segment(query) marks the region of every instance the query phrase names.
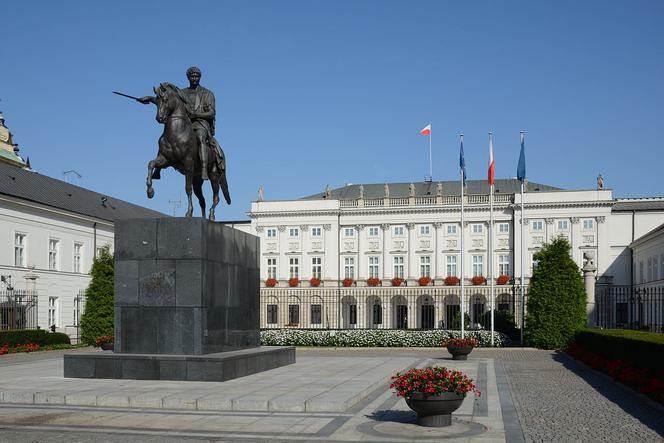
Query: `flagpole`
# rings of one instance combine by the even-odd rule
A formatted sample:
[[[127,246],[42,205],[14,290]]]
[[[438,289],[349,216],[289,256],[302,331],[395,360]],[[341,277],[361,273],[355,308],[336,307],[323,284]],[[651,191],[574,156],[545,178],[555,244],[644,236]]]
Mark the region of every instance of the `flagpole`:
[[[520,253],[521,259],[521,279],[520,292],[521,314],[520,343],[522,347],[524,344],[525,313],[524,294],[524,286],[525,282],[524,273],[524,227],[525,223],[524,202],[524,184],[525,176],[521,181],[521,249]],[[524,143],[524,131],[520,131],[522,148]]]
[[[460,303],[461,313],[461,338],[465,338],[465,329],[464,325],[465,315],[465,305],[464,298],[465,300],[464,281],[464,192],[465,172],[463,167],[460,168],[461,190],[461,229],[460,252],[461,250],[460,259],[460,274],[461,276],[460,281],[461,299]],[[460,134],[461,149],[463,149],[463,134]]]
[[[430,128],[429,142],[430,140],[429,147],[429,154],[430,166],[429,170],[430,174],[429,176],[429,180],[432,181],[432,135],[431,120],[429,123]]]
[[[495,292],[494,265],[493,256],[494,258],[494,245],[493,247],[494,233],[493,208],[493,196],[494,186],[492,177],[491,176],[490,190],[490,194],[489,198],[490,202],[490,211],[489,234],[489,273],[491,285],[490,294],[491,301],[490,306],[491,312],[490,316],[491,326],[491,346],[494,347],[494,314]],[[491,157],[491,161],[493,161],[493,155],[492,132],[489,132],[489,138]]]

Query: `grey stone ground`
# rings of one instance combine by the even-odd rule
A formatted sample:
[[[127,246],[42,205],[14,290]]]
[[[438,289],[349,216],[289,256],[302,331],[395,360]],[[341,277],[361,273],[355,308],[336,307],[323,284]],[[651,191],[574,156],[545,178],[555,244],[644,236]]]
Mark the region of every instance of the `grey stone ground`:
[[[54,369],[62,357],[57,353],[40,353],[0,357],[0,391],[5,392],[32,392],[32,402],[28,404],[0,404],[0,442],[85,442],[302,441],[448,441],[584,441],[664,441],[664,409],[563,356],[551,352],[531,350],[474,350],[468,363],[439,359],[445,352],[438,349],[298,349],[298,368],[291,367],[290,374],[271,370],[256,379],[242,378],[251,390],[252,382],[260,386],[251,396],[259,400],[241,410],[227,407],[210,410],[194,409],[192,401],[216,395],[216,389],[229,383],[209,383],[186,389],[192,394],[185,397],[176,385],[154,387],[148,382],[116,381],[123,396],[152,398],[152,407],[127,404],[118,407],[59,405],[60,394],[44,395],[44,392],[61,392],[73,389]],[[415,418],[403,401],[389,393],[385,376],[398,368],[431,363],[457,367],[475,378],[483,391],[481,399],[467,398],[450,428],[444,430],[420,428],[413,423]],[[292,412],[269,409],[271,393],[282,393],[292,399],[291,405],[302,404],[305,409]],[[328,392],[326,411],[308,411],[302,399],[317,389]],[[76,387],[83,391],[101,389],[82,379]],[[330,378],[336,373],[338,385],[318,381]],[[34,404],[36,399],[53,400],[55,404]],[[352,379],[356,379],[353,389],[341,389]],[[371,385],[371,374],[382,381],[377,385]],[[359,389],[362,399],[350,398]],[[36,383],[42,383],[39,390],[29,388]]]

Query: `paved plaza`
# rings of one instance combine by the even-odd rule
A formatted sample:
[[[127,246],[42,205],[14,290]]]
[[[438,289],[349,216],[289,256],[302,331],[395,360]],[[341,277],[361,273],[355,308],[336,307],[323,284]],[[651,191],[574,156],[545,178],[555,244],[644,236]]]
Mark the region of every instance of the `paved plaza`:
[[[476,442],[523,441],[664,441],[664,409],[560,354],[527,349],[476,349],[468,361],[451,361],[444,349],[307,349],[299,348],[296,364],[222,383],[210,382],[67,379],[62,377],[62,352],[11,355],[0,358],[0,442],[136,441],[140,442],[221,441],[312,441],[361,442],[452,441]],[[467,372],[475,381],[483,394],[478,398],[469,395],[454,415],[453,425],[447,428],[425,428],[415,425],[415,414],[388,389],[390,375],[398,371],[427,365],[442,365]]]

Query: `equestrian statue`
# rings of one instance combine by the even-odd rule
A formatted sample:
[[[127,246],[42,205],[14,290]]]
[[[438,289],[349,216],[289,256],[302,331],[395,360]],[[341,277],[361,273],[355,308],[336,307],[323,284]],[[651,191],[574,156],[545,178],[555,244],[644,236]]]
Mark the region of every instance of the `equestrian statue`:
[[[147,188],[147,198],[153,198],[154,192],[151,181],[160,179],[160,171],[171,166],[185,176],[185,188],[188,199],[187,217],[193,216],[192,191],[196,194],[204,218],[206,206],[202,188],[203,182],[209,179],[213,193],[213,203],[209,212],[209,220],[215,221],[215,209],[219,201],[220,187],[226,201],[230,206],[231,202],[226,176],[226,163],[224,153],[215,137],[215,99],[213,93],[200,85],[201,70],[192,66],[186,73],[190,84],[188,88],[181,89],[169,83],[163,83],[153,89],[155,96],[147,96],[139,98],[116,92],[116,94],[132,98],[144,104],[154,103],[157,107],[156,121],[164,126],[164,130],[158,141],[159,149],[157,157],[148,163]]]

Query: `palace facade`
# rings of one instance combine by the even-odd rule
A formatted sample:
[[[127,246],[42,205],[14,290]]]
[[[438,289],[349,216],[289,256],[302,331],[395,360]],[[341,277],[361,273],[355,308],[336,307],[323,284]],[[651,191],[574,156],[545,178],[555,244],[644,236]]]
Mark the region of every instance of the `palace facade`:
[[[585,257],[593,257],[598,285],[631,285],[634,280],[630,244],[664,222],[664,198],[614,199],[610,189],[567,190],[531,182],[526,184],[523,215],[521,209],[520,182],[514,179],[496,180],[493,198],[493,230],[489,232],[490,206],[488,184],[484,181],[468,181],[464,201],[464,221],[461,225],[460,182],[434,182],[349,185],[295,200],[253,202],[250,213],[251,223],[241,228],[261,237],[261,328],[450,328],[460,308],[461,293],[450,277],[463,278],[465,283],[464,303],[472,326],[486,324],[486,313],[491,307],[490,286],[482,280],[496,278],[494,307],[515,313],[518,323],[520,283],[527,285],[534,265],[533,255],[546,243],[558,235],[567,238],[572,246],[571,255],[581,269]],[[461,237],[465,248],[462,277],[461,272]],[[523,275],[519,272],[522,252],[525,263]],[[525,224],[523,245],[521,239],[521,222]],[[493,235],[493,250],[489,245],[489,235]]]

